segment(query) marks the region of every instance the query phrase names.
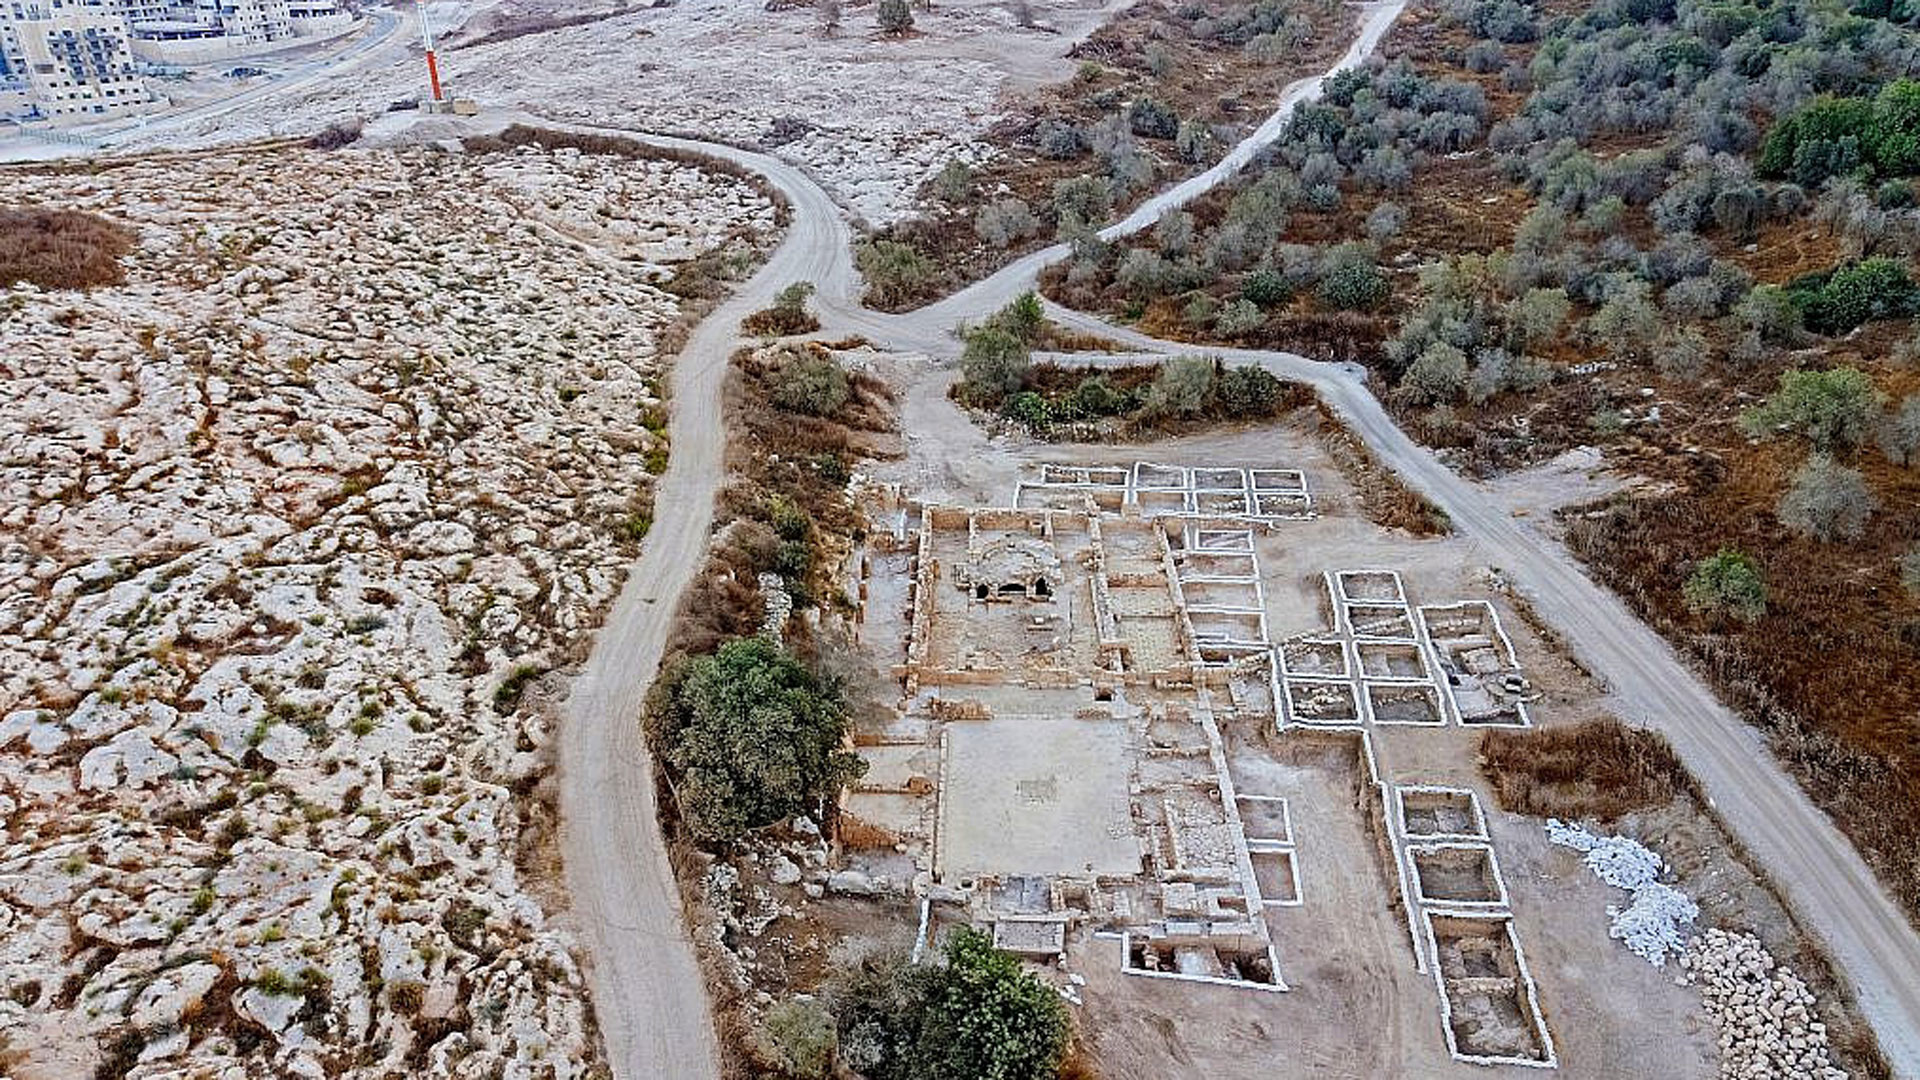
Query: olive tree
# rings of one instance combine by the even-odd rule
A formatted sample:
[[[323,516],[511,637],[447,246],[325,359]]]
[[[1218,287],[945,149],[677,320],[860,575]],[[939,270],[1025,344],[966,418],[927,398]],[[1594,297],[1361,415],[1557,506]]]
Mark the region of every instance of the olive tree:
[[[1740,428],[1751,436],[1764,437],[1783,429],[1805,437],[1818,450],[1826,452],[1849,450],[1859,446],[1868,438],[1880,409],[1880,396],[1870,376],[1854,367],[1842,367],[1823,371],[1795,370],[1782,373],[1777,389],[1760,405],[1741,413]]]
[[[1030,365],[1028,345],[1006,329],[989,325],[968,334],[961,359],[961,369],[965,392],[976,404],[995,405],[1022,388]]]
[[[1777,510],[1777,516],[1788,528],[1804,536],[1824,542],[1860,539],[1877,503],[1860,471],[1839,464],[1826,454],[1816,454],[1797,471]]]
[[[1880,444],[1890,461],[1903,466],[1913,465],[1920,456],[1920,394],[1909,395],[1896,409],[1890,412],[1880,430]]]

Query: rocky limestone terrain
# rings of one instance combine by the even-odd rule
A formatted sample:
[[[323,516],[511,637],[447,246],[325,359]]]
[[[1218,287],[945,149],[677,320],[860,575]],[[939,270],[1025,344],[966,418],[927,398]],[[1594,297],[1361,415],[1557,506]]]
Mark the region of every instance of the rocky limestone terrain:
[[[554,119],[639,130],[677,132],[769,149],[805,167],[857,214],[880,226],[911,212],[917,187],[953,158],[975,159],[988,152],[980,140],[1013,73],[1038,65],[1056,79],[1071,73],[1071,61],[1046,62],[1064,55],[1074,39],[1039,28],[1021,28],[1000,0],[916,8],[916,34],[903,40],[878,36],[875,5],[846,5],[841,29],[829,38],[811,6],[746,4],[731,0],[683,0],[598,21],[440,53],[450,92],[490,107],[523,108]],[[308,133],[342,119],[380,114],[396,99],[420,96],[422,77],[417,57],[264,97],[252,106],[148,134],[130,133],[126,146],[206,146],[241,138]],[[1047,8],[1045,20],[1076,29],[1098,22],[1099,0],[1073,0]]]
[[[538,676],[581,655],[647,525],[651,478],[664,464],[657,339],[681,303],[661,287],[688,258],[745,267],[774,239],[775,208],[743,181],[680,164],[531,150],[474,155],[417,150],[188,155],[57,173],[0,173],[0,201],[93,209],[138,231],[126,283],[82,296],[15,287],[0,303],[0,729],[0,1073],[14,1078],[336,1076],[595,1076],[600,1051],[569,936],[549,920],[558,878],[541,784],[549,769]]]

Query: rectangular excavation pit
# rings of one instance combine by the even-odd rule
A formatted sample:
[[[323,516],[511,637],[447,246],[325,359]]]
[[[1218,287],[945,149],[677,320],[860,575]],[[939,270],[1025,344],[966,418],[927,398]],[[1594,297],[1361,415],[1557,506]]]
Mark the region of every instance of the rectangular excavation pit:
[[[1188,493],[1181,489],[1163,490],[1143,490],[1136,491],[1136,501],[1143,513],[1149,516],[1184,514],[1188,512]]]
[[[1355,636],[1406,641],[1415,640],[1412,620],[1409,611],[1403,606],[1360,604],[1347,604],[1344,608],[1345,620]]]
[[[1342,681],[1290,680],[1285,685],[1290,720],[1297,723],[1350,725],[1359,723],[1361,718],[1351,682]]]
[[[1296,517],[1308,515],[1312,512],[1312,502],[1310,497],[1304,493],[1279,493],[1261,492],[1256,494],[1255,515],[1262,517]]]
[[[1265,645],[1264,619],[1260,611],[1224,611],[1190,610],[1189,621],[1197,640],[1224,641]]]
[[[1262,491],[1306,492],[1307,487],[1304,472],[1300,470],[1284,469],[1251,469],[1249,473],[1253,487]]]
[[[1116,513],[1121,505],[1121,492],[1115,491],[1110,493],[1084,487],[1028,484],[1022,482],[1017,489],[1015,507],[1024,510],[1031,509],[1084,510],[1090,500],[1101,509]]]
[[[1475,793],[1466,789],[1409,786],[1397,788],[1403,836],[1411,840],[1427,838],[1462,838],[1485,839],[1488,835],[1485,821]]]
[[[1551,1068],[1557,1065],[1552,1042],[1538,1009],[1537,994],[1509,918],[1450,915],[1429,912],[1425,917],[1425,931],[1439,993],[1444,1032],[1450,1053],[1460,1060],[1484,1064],[1509,1064]]]
[[[1181,557],[1181,579],[1184,583],[1189,578],[1240,578],[1249,584],[1259,579],[1260,565],[1252,552],[1182,552]]]
[[[1258,609],[1259,597],[1253,581],[1220,581],[1209,578],[1197,580],[1182,579],[1180,583],[1182,596],[1188,607],[1245,608],[1251,612]]]
[[[1291,850],[1254,850],[1249,852],[1257,888],[1263,904],[1278,906],[1300,906],[1303,902],[1295,853]]]
[[[1293,837],[1288,800],[1284,797],[1239,795],[1236,800],[1245,836],[1250,842],[1259,841],[1292,845]]]
[[[1285,642],[1280,646],[1284,673],[1299,675],[1319,675],[1344,678],[1349,674],[1345,646],[1341,641],[1308,639]]]
[[[1225,515],[1251,515],[1252,509],[1248,497],[1244,491],[1221,492],[1217,491],[1198,491],[1194,494],[1196,510],[1202,514]]]
[[[1397,574],[1391,571],[1366,571],[1340,571],[1336,574],[1341,594],[1347,601],[1360,602],[1372,601],[1404,606],[1406,600],[1404,590]]]
[[[1237,468],[1197,467],[1192,470],[1192,485],[1197,489],[1219,490],[1234,489],[1244,489],[1247,485],[1247,478],[1244,470]]]
[[[1430,678],[1425,653],[1417,644],[1402,642],[1358,642],[1357,649],[1361,672],[1364,677],[1384,678],[1425,679]]]
[[[1134,467],[1133,478],[1133,486],[1138,489],[1164,489],[1181,490],[1189,487],[1187,469],[1157,465],[1141,462]]]
[[[1209,983],[1266,991],[1284,991],[1288,989],[1280,978],[1271,948],[1238,948],[1225,944],[1209,944],[1198,933],[1156,940],[1124,931],[1121,936],[1123,967],[1125,974]]]
[[[992,940],[995,947],[1004,951],[1027,957],[1055,957],[1065,952],[1065,922],[1060,920],[1019,920],[996,920],[993,924]]]
[[[1192,550],[1204,551],[1253,552],[1253,534],[1251,530],[1239,529],[1196,529],[1193,534]]]
[[[1368,710],[1373,722],[1381,724],[1430,725],[1436,726],[1444,724],[1445,717],[1438,693],[1431,685],[1403,685],[1368,682],[1366,688]]]
[[[1422,901],[1457,904],[1502,905],[1506,904],[1506,894],[1492,847],[1485,845],[1447,844],[1410,847],[1408,852],[1413,871],[1415,892]]]

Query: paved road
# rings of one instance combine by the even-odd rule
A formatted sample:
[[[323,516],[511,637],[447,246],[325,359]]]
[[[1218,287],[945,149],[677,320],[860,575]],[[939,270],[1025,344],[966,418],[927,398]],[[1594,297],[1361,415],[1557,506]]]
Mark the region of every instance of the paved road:
[[[1058,247],[1034,254],[944,302],[904,316],[881,315],[859,307],[845,217],[822,190],[799,170],[765,155],[687,140],[643,137],[649,143],[701,150],[762,172],[794,202],[794,222],[768,266],[698,329],[674,371],[673,460],[662,482],[654,531],[573,692],[562,737],[561,783],[567,875],[593,962],[595,1000],[618,1077],[711,1077],[712,1034],[653,813],[652,772],[634,721],[665,644],[670,608],[701,563],[723,466],[719,390],[739,319],[790,280],[812,280],[827,333],[859,333],[886,347],[952,353],[955,324],[980,318],[1031,286],[1039,269],[1065,253]],[[1482,560],[1502,568],[1589,668],[1603,674],[1619,711],[1670,738],[1738,839],[1759,857],[1807,925],[1829,947],[1898,1076],[1920,1080],[1920,939],[1851,845],[1781,769],[1755,732],[1727,709],[1658,635],[1588,577],[1564,547],[1515,520],[1399,430],[1352,367],[1320,363],[1288,353],[1208,349],[1312,385],[1385,464],[1447,512],[1459,532],[1477,544]],[[1230,176],[1280,131],[1284,110],[1319,91],[1316,77],[1289,87],[1279,112],[1222,167],[1163,193],[1103,235],[1129,234]],[[1361,34],[1339,67],[1365,59],[1403,5],[1397,2],[1365,8]],[[1054,317],[1133,345],[1170,353],[1195,351],[1056,308]]]

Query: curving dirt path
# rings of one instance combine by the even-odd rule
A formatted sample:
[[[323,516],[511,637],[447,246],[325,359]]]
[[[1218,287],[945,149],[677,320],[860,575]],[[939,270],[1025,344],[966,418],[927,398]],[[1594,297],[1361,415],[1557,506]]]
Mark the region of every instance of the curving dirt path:
[[[622,133],[656,145],[697,150],[759,170],[795,204],[792,225],[768,264],[696,331],[675,368],[671,465],[661,482],[655,526],[584,670],[574,681],[561,738],[562,843],[575,912],[590,958],[595,1003],[617,1077],[716,1076],[713,1027],[654,813],[651,767],[635,719],[666,644],[672,606],[703,561],[716,493],[723,477],[720,389],[741,316],[765,304],[786,282],[811,279],[827,334],[860,334],[887,348],[951,355],[957,323],[983,317],[1032,286],[1039,270],[1065,253],[1058,246],[1035,253],[941,303],[904,315],[882,315],[859,306],[846,218],[822,189],[795,167],[765,155],[722,145]],[[1263,365],[1282,377],[1311,384],[1382,462],[1447,512],[1457,530],[1480,545],[1484,561],[1502,568],[1586,665],[1603,674],[1618,712],[1669,736],[1736,837],[1761,860],[1797,912],[1830,950],[1897,1075],[1920,1079],[1920,938],[1847,840],[1779,767],[1757,733],[1726,708],[1660,637],[1585,573],[1563,546],[1514,519],[1475,485],[1450,471],[1397,427],[1365,386],[1363,371],[1286,353],[1207,349],[1151,339],[1084,314],[1052,308],[1055,319],[1164,354],[1201,351]],[[1231,176],[1279,133],[1292,106],[1317,94],[1324,74],[1289,86],[1273,116],[1218,167],[1160,194],[1102,235],[1125,236]],[[1365,60],[1405,5],[1395,0],[1364,7],[1356,43],[1330,72]],[[545,120],[505,115],[492,123]]]

